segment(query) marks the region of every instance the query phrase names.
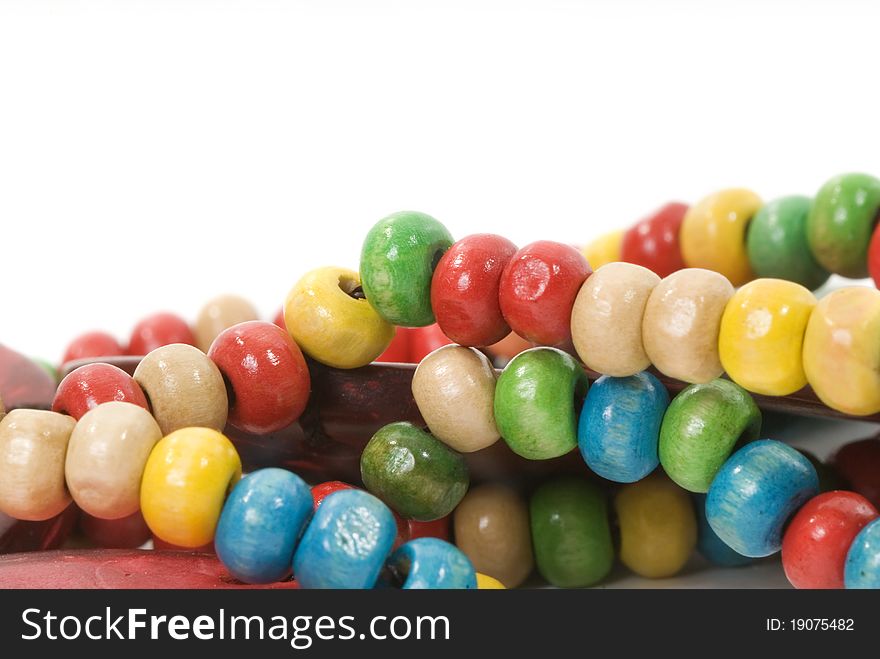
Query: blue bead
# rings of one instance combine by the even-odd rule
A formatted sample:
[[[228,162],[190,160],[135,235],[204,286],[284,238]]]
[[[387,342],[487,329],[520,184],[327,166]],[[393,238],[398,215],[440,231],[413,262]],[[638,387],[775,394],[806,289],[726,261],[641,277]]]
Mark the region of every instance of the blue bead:
[[[281,580],[289,574],[291,560],[301,533],[312,514],[313,505],[309,486],[298,476],[286,470],[275,468],[267,468],[253,472],[242,479],[235,487],[226,502],[220,516],[215,536],[215,549],[218,557],[234,577],[246,583],[263,584]]]
[[[720,468],[709,489],[706,502],[706,514],[709,524],[722,541],[739,553],[751,557],[764,557],[779,551],[785,524],[794,512],[805,502],[819,492],[818,476],[814,467],[801,453],[787,445],[773,440],[760,440],[746,445],[734,453]]]
[[[714,564],[723,567],[740,567],[752,563],[753,559],[740,554],[724,543],[712,529],[706,517],[705,507],[706,495],[702,494],[694,494],[694,501],[698,524],[698,535],[697,548],[699,552],[705,559]]]
[[[436,538],[424,537],[407,542],[396,550],[389,560],[389,567],[395,572],[406,577],[402,589],[475,589],[477,585],[475,569],[466,555],[454,545]]]
[[[880,519],[876,519],[864,527],[854,539],[847,554],[844,571],[844,580],[846,589],[880,589]]]
[[[624,483],[636,482],[651,473],[659,465],[658,452],[659,433],[664,413],[669,404],[669,394],[657,378],[645,371],[632,376],[619,378],[603,376],[596,381],[589,390],[581,412],[578,429],[578,442],[580,451],[588,466],[597,474],[612,481]]]
[[[293,570],[295,578],[302,588],[337,588],[356,589],[373,588],[386,559],[391,551],[397,532],[396,522],[390,509],[376,497],[364,491],[351,489],[334,492],[322,502],[305,532],[293,558]]]

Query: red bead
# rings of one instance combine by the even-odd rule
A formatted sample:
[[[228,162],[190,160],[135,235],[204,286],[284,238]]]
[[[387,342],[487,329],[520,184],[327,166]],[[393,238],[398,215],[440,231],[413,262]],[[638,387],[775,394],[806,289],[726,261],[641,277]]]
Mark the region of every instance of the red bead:
[[[0,554],[50,550],[61,546],[68,537],[75,527],[80,512],[76,504],[70,504],[63,512],[47,520],[35,522],[31,521],[15,521],[0,513],[0,521],[4,524],[0,533]],[[4,587],[0,578],[0,588]]]
[[[431,304],[438,324],[446,336],[456,343],[468,346],[485,346],[497,342],[509,333],[510,329],[501,312],[498,296],[500,278],[504,268],[516,252],[516,246],[505,238],[492,234],[474,234],[458,241],[444,254],[434,271],[431,288]]]
[[[56,390],[56,383],[46,370],[31,359],[0,344],[0,398],[8,411],[18,407],[45,409],[50,407]]]
[[[424,537],[430,537],[437,538],[448,541],[450,540],[450,516],[446,516],[435,520],[427,522],[413,520],[407,520],[409,540]]]
[[[331,494],[338,491],[353,489],[359,489],[354,486],[341,481],[329,481],[315,485],[311,488],[311,492],[313,499],[313,506],[316,511],[325,498]]]
[[[281,307],[275,315],[273,319],[274,324],[282,329],[287,330],[286,325],[284,319],[284,309]]]
[[[501,309],[505,319],[512,329],[523,338],[540,345],[558,346],[570,339],[570,317],[575,298],[582,284],[592,272],[586,260],[580,252],[572,246],[550,241],[537,241],[518,250],[503,271],[500,283],[499,296]]]
[[[116,339],[108,333],[95,331],[80,335],[69,344],[62,360],[62,364],[72,361],[81,359],[124,355],[125,351]]]
[[[275,325],[264,321],[248,321],[226,329],[212,343],[208,355],[218,367],[231,388],[230,407],[228,422],[240,430],[256,434],[265,434],[282,429],[298,419],[307,405],[310,389],[310,376],[304,357],[288,333]]]
[[[128,354],[142,356],[162,346],[179,343],[195,345],[195,338],[190,327],[185,320],[175,314],[163,312],[146,317],[133,328],[128,348]]]
[[[784,535],[782,549],[782,561],[786,576],[795,588],[814,589],[844,588],[844,565],[848,551],[854,538],[863,527],[878,516],[878,511],[867,499],[856,493],[844,491],[833,491],[818,495],[805,504],[792,519]]]
[[[435,350],[445,345],[448,345],[454,341],[447,337],[436,323],[427,326],[416,328],[410,328],[410,334],[409,363],[419,363],[426,356]]]
[[[124,549],[140,547],[151,538],[151,533],[140,511],[123,518],[111,520],[98,518],[81,511],[80,518],[80,528],[86,537],[99,547]]]
[[[880,510],[880,439],[875,437],[849,443],[840,448],[834,457],[832,463],[851,489],[865,497],[876,507]]]
[[[149,411],[149,405],[141,388],[133,378],[118,367],[103,363],[94,363],[79,367],[67,375],[59,385],[52,403],[52,411],[69,415],[78,420],[87,412],[100,404],[113,401],[128,402],[139,406]]]
[[[410,341],[411,333],[410,328],[396,327],[394,338],[385,350],[375,361],[386,363],[410,363]]]
[[[648,268],[662,278],[685,267],[679,243],[679,233],[681,225],[688,208],[686,204],[673,202],[665,205],[627,230],[623,237],[621,248],[621,260]]]
[[[873,233],[868,250],[868,267],[869,273],[876,286],[880,289],[880,224],[878,224]]]

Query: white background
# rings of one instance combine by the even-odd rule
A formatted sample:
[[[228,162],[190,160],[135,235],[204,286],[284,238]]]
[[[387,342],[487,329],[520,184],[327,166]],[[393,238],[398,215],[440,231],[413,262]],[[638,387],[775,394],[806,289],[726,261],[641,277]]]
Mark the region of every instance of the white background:
[[[69,338],[91,328],[109,329],[123,339],[137,318],[164,308],[192,318],[205,300],[223,291],[245,294],[269,317],[301,273],[323,263],[357,267],[361,237],[373,222],[396,209],[419,209],[438,217],[458,237],[477,231],[501,232],[520,244],[541,238],[582,243],[612,228],[623,227],[670,198],[691,202],[723,186],[750,186],[767,198],[790,193],[812,194],[829,176],[852,169],[880,174],[879,3],[833,0],[821,2],[560,2],[270,2],[264,1],[44,2],[0,1],[0,341],[30,354],[58,360]]]

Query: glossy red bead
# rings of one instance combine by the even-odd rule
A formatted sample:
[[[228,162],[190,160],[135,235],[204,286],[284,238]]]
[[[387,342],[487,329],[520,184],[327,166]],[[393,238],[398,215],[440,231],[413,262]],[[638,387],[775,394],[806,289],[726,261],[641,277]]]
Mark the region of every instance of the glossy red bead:
[[[430,325],[418,328],[410,328],[409,363],[419,363],[426,356],[435,350],[445,345],[448,345],[454,342],[441,330],[438,324],[435,323]]]
[[[445,334],[454,342],[466,346],[486,346],[501,340],[509,333],[510,329],[501,312],[498,293],[500,279],[504,268],[516,252],[516,246],[505,238],[492,234],[475,234],[466,237],[453,244],[440,260],[433,274],[431,289],[431,303],[437,323]]]
[[[849,488],[865,497],[876,507],[880,510],[880,438],[873,437],[846,444],[838,450],[831,462],[843,479],[849,484]]]
[[[868,267],[869,273],[876,286],[880,289],[880,223],[875,228],[868,249]]]
[[[316,511],[325,498],[334,492],[352,489],[359,489],[352,485],[338,480],[336,481],[329,481],[312,486],[311,491],[313,499],[313,506]]]
[[[139,406],[149,411],[150,407],[141,387],[129,374],[117,367],[104,363],[93,363],[76,368],[65,377],[58,386],[52,405],[53,411],[71,416],[78,421],[86,412],[101,404],[113,401],[128,402]]]
[[[273,323],[282,329],[287,330],[286,325],[284,319],[284,309],[282,308],[277,311],[277,312],[273,318]]]
[[[410,363],[409,352],[410,354],[410,344],[411,328],[396,327],[395,334],[389,346],[374,361],[384,363]]]
[[[844,565],[848,551],[854,538],[863,527],[878,516],[878,511],[866,498],[853,492],[839,490],[821,494],[808,501],[791,520],[783,538],[782,551],[782,561],[786,576],[794,587],[805,589],[844,588]]]
[[[208,353],[223,375],[230,388],[230,406],[228,422],[238,429],[255,434],[265,434],[279,430],[289,425],[299,417],[308,402],[310,387],[309,371],[302,353],[286,331],[269,322],[259,321],[248,321],[226,329],[214,340]]]
[[[422,537],[429,537],[438,538],[446,541],[450,541],[451,535],[450,530],[451,526],[450,521],[450,516],[446,516],[441,518],[427,522],[412,520],[407,520],[408,534],[408,539],[410,540]]]
[[[123,518],[111,520],[98,518],[81,511],[79,521],[80,529],[89,540],[97,546],[105,548],[114,548],[123,549],[140,547],[151,538],[151,532],[139,511]]]
[[[145,355],[157,348],[167,345],[179,343],[195,345],[195,338],[191,329],[187,322],[175,314],[164,312],[160,312],[144,318],[134,327],[129,341],[128,354],[139,356]]]
[[[592,272],[588,263],[581,253],[572,246],[550,241],[538,241],[523,247],[514,254],[502,273],[499,290],[499,301],[504,318],[511,328],[522,337],[538,345],[560,346],[570,339],[570,317],[575,298],[582,284]]]
[[[684,203],[672,202],[663,206],[631,227],[623,236],[621,251],[621,260],[648,268],[662,278],[685,267],[679,243],[679,232],[685,215],[689,207]]]
[[[125,351],[116,339],[111,335],[105,332],[94,331],[83,334],[74,339],[68,346],[62,360],[62,364],[72,361],[81,359],[124,355]]]

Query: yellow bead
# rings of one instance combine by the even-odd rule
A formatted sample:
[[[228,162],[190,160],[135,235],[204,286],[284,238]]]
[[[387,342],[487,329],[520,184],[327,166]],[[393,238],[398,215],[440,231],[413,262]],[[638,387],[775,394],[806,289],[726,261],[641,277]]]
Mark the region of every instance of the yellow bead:
[[[855,415],[866,415],[880,412],[880,309],[880,291],[866,287],[851,287],[833,291],[818,302],[807,325],[803,350],[804,369],[808,381],[819,398],[828,406],[842,412]]]
[[[290,292],[285,303],[284,316],[286,326],[291,336],[304,352],[317,361],[336,368],[357,368],[370,363],[384,351],[394,336],[394,327],[383,319],[363,296],[358,272],[338,267],[322,267],[308,273],[300,279]]]
[[[234,446],[223,434],[211,429],[190,427],[178,430],[165,437],[156,444],[147,461],[141,485],[141,508],[145,521],[153,533],[164,541],[178,546],[194,548],[210,543],[213,539],[216,526],[226,495],[241,477],[241,462]]]
[[[582,253],[587,260],[592,270],[596,270],[607,263],[616,262],[621,260],[621,249],[624,230],[620,230],[605,234],[597,238],[587,245],[582,248]]]
[[[622,487],[615,498],[615,506],[620,528],[620,558],[624,564],[639,575],[649,578],[661,578],[673,576],[683,568],[693,552],[697,538],[696,518],[690,495],[675,484],[664,475],[656,473],[640,481]]]
[[[718,192],[703,199],[689,209],[684,218],[680,232],[680,244],[684,261],[688,267],[703,268],[716,271],[727,277],[734,286],[739,286],[754,278],[746,250],[746,231],[748,223],[762,205],[761,199],[753,192],[743,189],[729,189]]]
[[[477,572],[476,576],[478,589],[505,589],[505,586],[501,582],[494,578]]]
[[[758,279],[747,284],[738,290],[729,301],[722,316],[719,339],[719,353],[722,365],[732,380],[749,391],[763,395],[781,396],[793,393],[805,386],[807,381],[803,366],[802,352],[803,340],[809,318],[816,304],[816,298],[808,289],[796,283],[777,279]]]

